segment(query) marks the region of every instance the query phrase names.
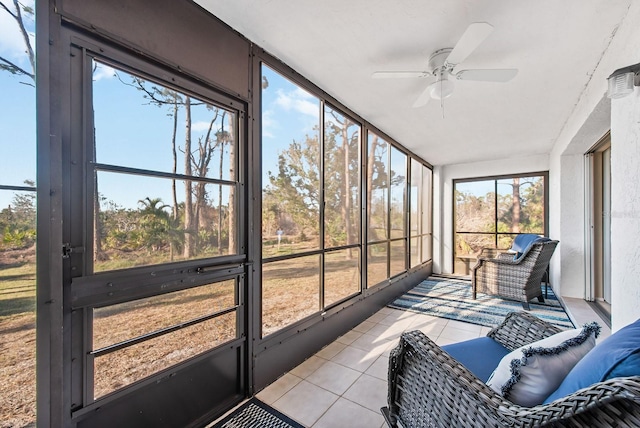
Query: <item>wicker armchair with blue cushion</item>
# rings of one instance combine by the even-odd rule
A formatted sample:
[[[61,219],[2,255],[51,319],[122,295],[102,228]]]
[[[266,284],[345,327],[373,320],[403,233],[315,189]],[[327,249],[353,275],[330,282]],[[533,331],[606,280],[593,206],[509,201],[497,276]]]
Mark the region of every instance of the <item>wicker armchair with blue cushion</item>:
[[[402,334],[399,344],[390,354],[388,378],[388,406],[381,409],[389,427],[419,428],[428,427],[530,427],[547,426],[570,427],[640,427],[640,320],[622,329],[596,345],[595,340],[600,328],[594,322],[580,329],[564,331],[526,312],[513,312],[506,317],[503,323],[490,331],[486,337],[474,339],[440,348],[419,330]],[[531,400],[531,391],[538,395],[530,405],[515,404],[521,400]],[[506,371],[507,379],[499,379]]]
[[[524,309],[529,310],[529,301],[537,297],[540,302],[544,301],[541,285],[542,278],[546,271],[558,241],[532,234],[519,234],[514,240],[512,247],[509,251],[484,248],[481,252],[472,272],[472,284],[473,296],[475,300],[477,292],[481,293],[500,296],[504,298],[522,302]]]

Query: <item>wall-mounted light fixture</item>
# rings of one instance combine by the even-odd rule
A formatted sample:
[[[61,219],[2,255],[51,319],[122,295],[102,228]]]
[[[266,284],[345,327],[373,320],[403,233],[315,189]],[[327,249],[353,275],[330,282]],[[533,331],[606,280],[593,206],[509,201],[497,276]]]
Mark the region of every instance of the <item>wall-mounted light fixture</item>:
[[[635,86],[640,86],[639,76],[640,78],[640,63],[626,67],[621,68],[613,72],[608,78],[608,92],[607,94],[609,98],[615,99],[623,97],[633,92]]]

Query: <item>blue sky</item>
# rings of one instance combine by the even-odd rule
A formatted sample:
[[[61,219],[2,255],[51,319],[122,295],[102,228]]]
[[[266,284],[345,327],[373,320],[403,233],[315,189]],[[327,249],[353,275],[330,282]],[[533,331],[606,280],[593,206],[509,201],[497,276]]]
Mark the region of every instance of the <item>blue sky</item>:
[[[9,185],[24,186],[24,180],[36,180],[36,151],[35,88],[20,82],[34,83],[29,78],[16,76],[4,71],[0,71],[0,183]],[[0,10],[0,55],[15,63],[26,70],[31,71],[27,55],[24,53],[25,47],[17,26],[13,20],[4,10]],[[0,210],[10,203],[14,192],[0,191]],[[25,17],[26,30],[31,33],[33,44],[34,40],[35,23],[31,18]],[[25,4],[33,6],[34,1],[26,1]]]
[[[114,70],[107,66],[99,66],[94,73],[94,100],[98,162],[167,172],[171,172],[171,120],[168,106],[160,107],[148,105],[141,92],[125,85],[114,76]],[[306,135],[316,136],[319,123],[320,100],[266,66],[262,70],[270,85],[262,92],[263,130],[263,185],[267,184],[268,171],[276,172],[278,154],[294,141],[303,142]],[[6,72],[0,72],[0,176],[0,184],[22,186],[25,180],[36,180],[36,138],[35,89],[20,82],[29,82],[28,78],[14,76]],[[169,180],[151,180],[111,174],[109,181],[104,173],[99,186],[100,192],[121,206],[136,208],[139,200],[147,197],[162,198],[164,203],[171,203]],[[17,26],[4,11],[0,11],[0,54],[28,70],[29,64]],[[204,134],[212,114],[203,105],[192,109],[193,141]],[[178,146],[184,147],[184,110],[180,110],[177,139]],[[0,210],[11,202],[14,192],[0,191]],[[26,19],[27,29],[33,34],[35,29],[33,20]],[[125,73],[119,72],[121,79],[128,83],[132,79]],[[180,159],[177,165],[182,165],[184,161]]]
[[[93,100],[95,122],[97,163],[101,163],[171,173],[173,168],[172,146],[171,142],[173,131],[172,106],[168,105],[159,106],[152,104],[142,91],[127,85],[132,83],[132,75],[118,70],[119,79],[115,74],[115,70],[99,63],[93,75]],[[138,201],[148,197],[152,199],[159,198],[166,204],[172,204],[170,179],[153,178],[111,173],[100,173],[99,178],[99,191],[107,199],[127,208],[138,208]],[[196,148],[200,138],[204,139],[210,123],[216,113],[199,100],[192,98],[191,119],[192,151]],[[184,173],[185,117],[184,108],[179,108],[176,136],[177,154],[177,173]],[[209,177],[219,178],[219,149],[209,164]],[[229,179],[228,155],[223,162],[223,179]],[[184,184],[180,182],[177,190],[179,202],[184,200]],[[224,120],[225,130],[230,131],[232,119],[228,111]],[[212,128],[215,133],[224,124],[220,115]],[[217,198],[218,191],[209,191],[210,198]],[[219,109],[217,114],[221,115],[223,110]],[[150,88],[151,84],[144,85]]]
[[[98,162],[167,172],[171,171],[171,119],[168,115],[170,108],[148,105],[141,92],[125,85],[115,77],[114,70],[107,66],[99,66],[94,73],[94,100]],[[36,180],[36,137],[35,88],[21,83],[29,80],[3,72],[0,76],[0,124],[1,146],[0,183],[21,186],[25,180]],[[266,180],[268,170],[275,171],[278,154],[294,140],[302,142],[307,134],[314,135],[319,119],[319,100],[265,66],[264,73],[269,81],[269,87],[263,91],[263,131],[265,171],[262,179]],[[145,197],[160,198],[166,203],[171,203],[170,184],[165,180],[153,180],[137,178],[131,183],[131,176],[113,175],[108,179],[104,176],[99,190],[109,199],[114,199],[118,205],[133,208],[138,207],[138,200]],[[24,67],[29,65],[21,44],[16,26],[4,19],[0,21],[0,34],[3,38],[0,44],[0,54]],[[206,131],[211,114],[203,105],[192,108],[192,127],[194,144]],[[177,140],[179,146],[184,146],[184,110],[180,110]],[[0,209],[10,204],[14,193],[0,190]],[[131,78],[125,73],[119,72],[121,79],[129,84]],[[122,189],[137,189],[124,193]]]
[[[262,72],[268,83],[268,87],[262,90],[262,129],[263,189],[268,183],[268,172],[277,173],[277,156],[291,144],[293,140],[297,142],[303,142],[306,135],[317,136],[317,129],[313,128],[319,126],[320,114],[320,103],[319,99],[266,66],[262,66]]]

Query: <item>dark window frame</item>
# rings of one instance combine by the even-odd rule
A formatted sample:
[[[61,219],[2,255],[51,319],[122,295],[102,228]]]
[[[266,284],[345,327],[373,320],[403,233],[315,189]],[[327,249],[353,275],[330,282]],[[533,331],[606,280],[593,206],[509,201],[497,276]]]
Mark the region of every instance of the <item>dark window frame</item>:
[[[498,232],[497,197],[494,201],[494,228],[495,232],[476,232],[472,231],[458,232],[456,229],[457,209],[456,196],[457,184],[484,181],[494,181],[494,194],[497,194],[497,182],[501,180],[516,178],[537,177],[542,177],[544,190],[543,202],[544,206],[544,215],[543,219],[544,223],[544,236],[548,236],[549,232],[549,171],[537,171],[539,172],[508,174],[487,176],[470,178],[458,179],[453,179],[452,216],[452,243],[451,250],[452,270],[455,274],[456,248],[456,238],[458,234],[466,234],[489,235],[494,236],[493,242],[494,248],[498,248],[499,236],[515,236],[517,233],[509,232]]]
[[[84,243],[79,246],[68,245],[73,271],[69,292],[74,327],[83,327],[72,331],[74,344],[72,352],[77,362],[73,370],[76,375],[72,395],[79,398],[72,410],[74,418],[155,382],[181,367],[200,361],[230,346],[238,346],[244,339],[242,332],[246,329],[244,296],[246,251],[245,229],[239,225],[246,221],[243,214],[246,197],[244,193],[245,166],[242,140],[246,138],[247,105],[214,87],[127,51],[89,38],[74,37],[71,44],[72,78],[82,84],[72,86],[71,103],[82,118],[82,132],[71,136],[72,151],[85,166],[80,172],[81,180],[71,180],[71,188],[81,189],[76,200],[83,200],[81,228],[73,231],[70,240]],[[135,76],[194,97],[233,112],[235,116],[234,131],[236,136],[235,181],[185,175],[95,162],[93,147],[93,100],[91,63],[95,60]],[[93,229],[90,225],[93,217],[93,175],[100,171],[234,186],[236,210],[238,214],[236,233],[237,253],[230,255],[207,257],[99,272],[93,272]],[[231,279],[235,281],[235,306],[199,318],[97,350],[92,349],[93,309],[194,288]],[[207,350],[94,399],[94,380],[93,359],[151,339],[229,314],[234,312],[236,320],[236,338]]]
[[[369,123],[312,83],[288,67],[266,53],[263,52],[256,56],[256,67],[261,77],[263,65],[320,100],[319,138],[321,147],[321,180],[324,180],[324,141],[325,109],[329,108],[344,116],[360,127],[360,185],[360,242],[342,246],[325,248],[324,239],[324,228],[321,226],[321,237],[318,249],[291,254],[262,258],[262,245],[258,257],[264,265],[270,263],[312,255],[321,255],[320,273],[321,291],[320,307],[317,313],[303,318],[266,336],[262,336],[262,322],[257,326],[260,330],[259,338],[261,342],[269,342],[291,334],[302,325],[306,325],[319,315],[323,316],[348,306],[351,300],[363,294],[368,295],[370,289],[387,286],[397,278],[401,278],[410,271],[418,269],[431,261],[433,255],[412,268],[410,264],[409,198],[410,164],[411,159],[417,160],[422,166],[431,170],[433,176],[433,166],[405,149],[392,138]],[[406,157],[404,172],[405,179],[403,196],[404,200],[404,213],[403,217],[404,237],[390,238],[374,242],[368,242],[368,227],[365,209],[367,199],[366,176],[368,169],[368,134],[374,132],[388,144]],[[324,305],[324,255],[330,252],[356,247],[359,251],[361,279],[360,291],[328,305]],[[377,284],[368,285],[367,274],[367,245],[387,244],[387,279]],[[392,242],[402,241],[404,252],[404,269],[391,275],[390,250]],[[256,102],[258,116],[262,114],[262,100]],[[433,179],[429,191],[431,201],[430,205],[433,206]],[[262,175],[256,180],[259,189],[263,190]],[[325,220],[322,208],[319,222],[323,225]],[[257,282],[262,284],[262,273],[257,274]],[[387,153],[390,168],[391,148]],[[390,218],[387,217],[387,227],[390,232]],[[392,197],[389,191],[387,196],[389,205]],[[256,210],[262,215],[262,205]],[[434,216],[430,216],[432,225]],[[262,292],[258,300],[262,300]],[[322,185],[320,191],[324,192]],[[433,236],[431,231],[428,235]]]

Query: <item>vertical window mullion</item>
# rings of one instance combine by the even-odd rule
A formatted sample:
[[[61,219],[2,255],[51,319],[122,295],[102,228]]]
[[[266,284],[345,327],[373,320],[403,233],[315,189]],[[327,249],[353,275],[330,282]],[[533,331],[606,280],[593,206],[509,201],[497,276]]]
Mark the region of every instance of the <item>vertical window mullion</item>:
[[[387,221],[386,228],[387,238],[386,242],[387,254],[387,278],[390,278],[391,274],[391,212],[392,210],[391,203],[391,146],[387,141],[387,169],[386,167],[387,175]]]
[[[495,248],[498,248],[498,181],[496,178],[494,181],[494,244]]]
[[[325,306],[325,256],[326,252],[325,245],[325,227],[326,229],[325,216],[326,203],[325,196],[325,159],[326,153],[325,134],[326,136],[325,127],[326,119],[325,121],[326,105],[324,100],[320,100],[319,125],[319,143],[320,147],[319,154],[319,161],[320,165],[319,170],[319,194],[320,204],[319,221],[320,225],[319,232],[319,248],[323,250],[320,255],[319,290],[319,310],[323,310]]]

